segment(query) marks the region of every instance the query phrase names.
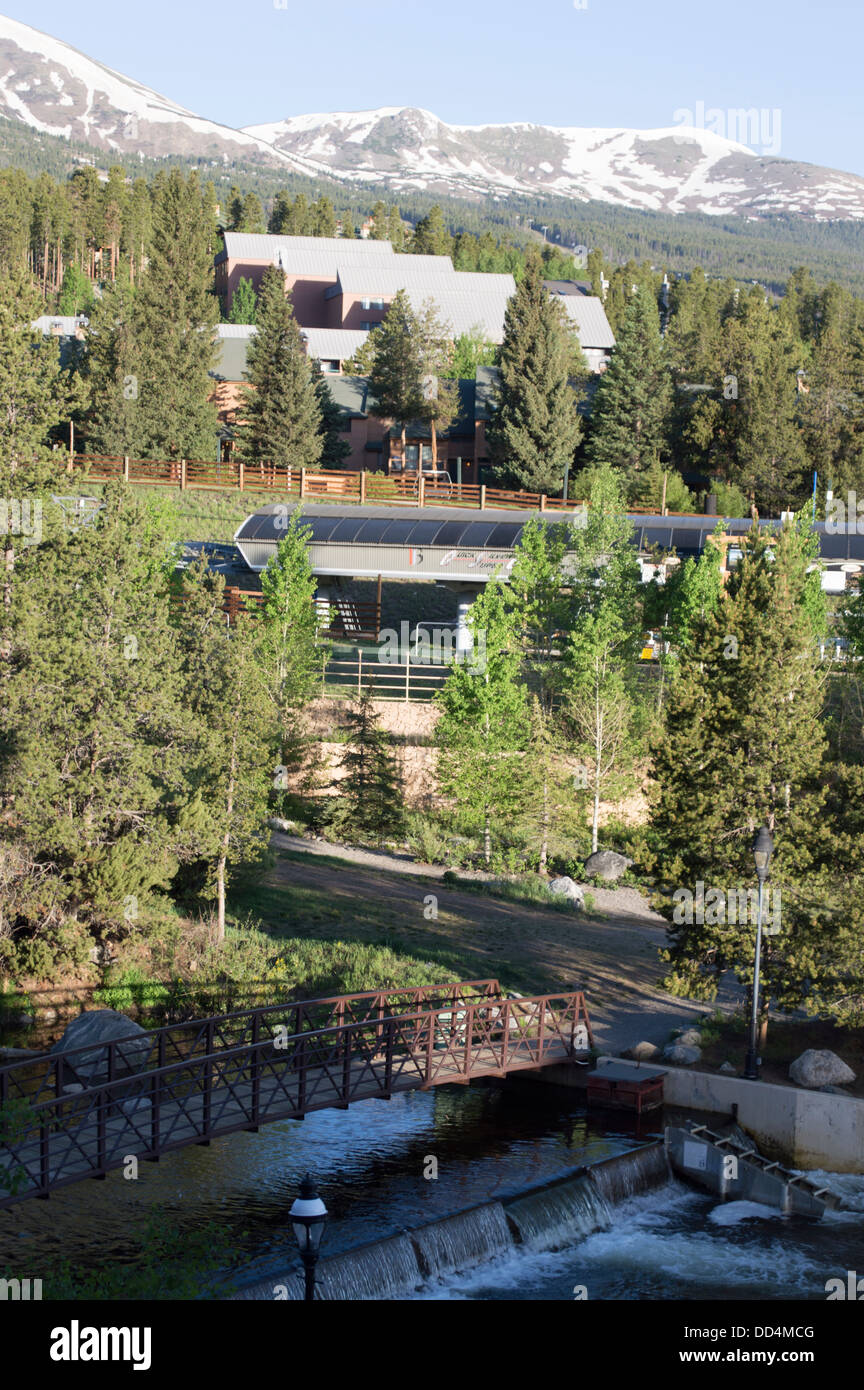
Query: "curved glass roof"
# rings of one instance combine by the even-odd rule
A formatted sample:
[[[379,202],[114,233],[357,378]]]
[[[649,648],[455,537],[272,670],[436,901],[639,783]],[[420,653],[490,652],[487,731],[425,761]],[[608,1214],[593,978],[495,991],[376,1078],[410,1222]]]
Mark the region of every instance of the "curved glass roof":
[[[464,518],[438,519],[389,517],[304,515],[301,522],[311,530],[311,542],[317,543],[369,544],[412,547],[479,548],[511,549],[517,545],[524,528],[523,522],[479,522],[468,514]],[[259,513],[249,518],[237,534],[237,541],[279,541],[285,534],[287,521],[283,513]]]

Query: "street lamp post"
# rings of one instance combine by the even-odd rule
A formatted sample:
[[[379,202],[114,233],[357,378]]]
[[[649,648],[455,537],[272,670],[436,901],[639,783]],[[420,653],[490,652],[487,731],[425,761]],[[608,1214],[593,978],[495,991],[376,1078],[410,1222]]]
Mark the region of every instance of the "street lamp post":
[[[305,1281],[304,1301],[315,1301],[315,1268],[328,1215],[326,1207],[318,1195],[313,1177],[308,1172],[302,1181],[299,1196],[295,1200],[289,1213],[304,1265]]]
[[[757,1039],[761,950],[764,892],[764,887],[773,850],[773,840],[768,828],[763,826],[759,831],[754,842],[753,851],[759,885],[756,941],[749,1040],[745,1064],[744,1079],[759,1080],[759,1059],[757,1055]]]

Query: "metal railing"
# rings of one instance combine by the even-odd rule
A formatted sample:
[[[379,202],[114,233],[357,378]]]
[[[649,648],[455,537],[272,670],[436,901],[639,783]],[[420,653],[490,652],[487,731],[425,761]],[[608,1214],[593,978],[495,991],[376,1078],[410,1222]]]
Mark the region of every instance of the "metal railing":
[[[129,1047],[142,1044],[142,1037],[118,1040],[94,1060],[102,1070],[78,1090],[27,1098],[17,1109],[7,1101],[0,1113],[0,1208],[127,1164],[131,1156],[155,1160],[160,1154],[273,1121],[407,1090],[459,1082],[567,1061],[593,1044],[583,993],[578,992],[503,999],[495,980],[442,987],[425,992],[431,1007],[393,1011],[397,996],[411,995],[411,990],[338,998],[288,1006],[292,1011],[327,1006],[329,1022],[313,1028],[313,1013],[289,1015],[300,1026],[274,1024],[280,1008],[199,1021],[194,1045],[179,1060],[169,1061],[162,1039],[174,1029],[156,1032],[156,1066],[138,1065]],[[243,1042],[224,1035],[227,1019],[244,1017]],[[116,1076],[118,1061],[127,1070]]]

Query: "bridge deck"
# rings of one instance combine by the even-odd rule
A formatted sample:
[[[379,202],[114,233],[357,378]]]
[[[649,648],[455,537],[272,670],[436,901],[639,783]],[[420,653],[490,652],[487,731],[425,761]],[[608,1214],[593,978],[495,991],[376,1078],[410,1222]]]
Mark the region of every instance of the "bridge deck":
[[[66,1087],[46,1100],[13,1102],[0,1149],[0,1207],[121,1167],[130,1156],[154,1160],[163,1153],[284,1118],[302,1119],[309,1112],[402,1092],[559,1063],[590,1046],[590,1027],[581,994],[513,1000],[487,997],[455,1009],[438,1007],[287,1035],[282,1030],[264,1040],[194,1055],[164,1067],[140,1068],[101,1084]]]

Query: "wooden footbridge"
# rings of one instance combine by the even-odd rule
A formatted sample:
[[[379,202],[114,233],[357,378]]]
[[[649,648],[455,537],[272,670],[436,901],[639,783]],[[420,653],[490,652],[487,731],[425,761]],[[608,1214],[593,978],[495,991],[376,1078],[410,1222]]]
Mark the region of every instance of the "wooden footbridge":
[[[163,1153],[285,1118],[301,1120],[308,1112],[402,1092],[531,1069],[571,1059],[591,1046],[593,1036],[582,992],[526,998],[505,996],[495,979],[408,990],[372,992],[276,1005],[133,1033],[107,1043],[31,1058],[0,1068],[0,1208],[31,1197],[48,1197],[53,1190],[88,1177],[101,1178],[133,1156],[155,1162]]]

